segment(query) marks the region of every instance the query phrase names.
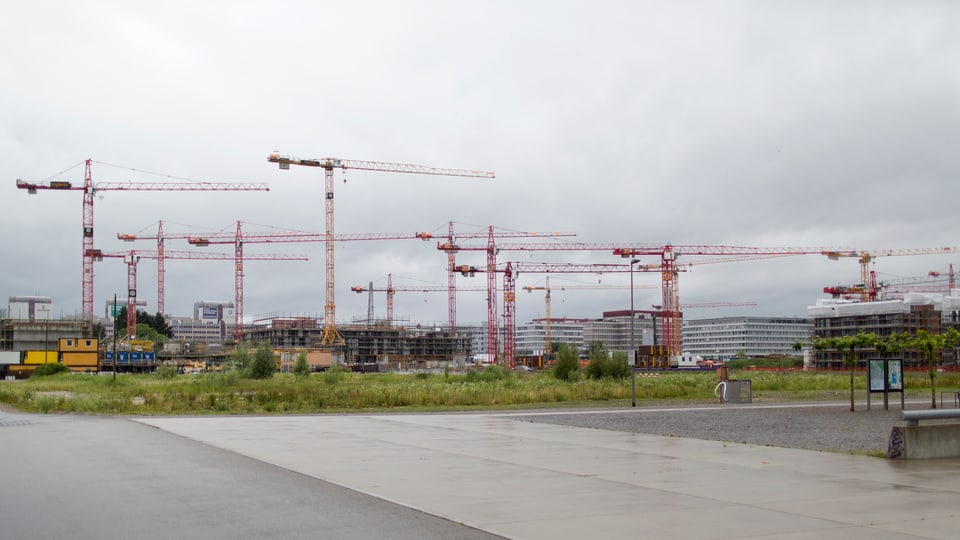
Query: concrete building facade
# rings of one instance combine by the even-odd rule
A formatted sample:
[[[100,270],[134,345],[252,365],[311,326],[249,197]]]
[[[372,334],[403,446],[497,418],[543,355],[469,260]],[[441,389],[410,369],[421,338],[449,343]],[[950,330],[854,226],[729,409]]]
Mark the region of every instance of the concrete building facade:
[[[916,334],[920,329],[932,334],[938,334],[948,327],[955,326],[960,315],[960,295],[956,289],[950,295],[934,294],[906,294],[903,299],[868,302],[859,302],[836,299],[821,299],[807,310],[813,323],[815,337],[826,339],[848,335],[854,335],[858,332],[872,333],[881,338],[886,338],[895,333]],[[881,354],[874,350],[862,350],[857,353],[859,363],[865,363],[867,358],[884,356],[903,359],[905,366],[921,366],[923,361],[918,351],[910,350]],[[837,368],[843,365],[842,354],[836,351],[813,351],[813,360],[816,367]],[[950,365],[958,365],[957,351],[943,351],[941,362]]]
[[[525,324],[517,324],[516,350],[518,355],[536,355],[543,354],[545,348],[546,332],[546,319],[539,318]],[[562,343],[575,346],[582,352],[584,351],[584,327],[585,319],[550,318],[551,340],[553,344]]]
[[[789,355],[798,354],[792,349],[795,343],[809,343],[813,335],[813,324],[808,318],[786,317],[756,317],[738,316],[683,321],[683,352],[714,360],[721,360],[739,356],[757,357],[773,355]]]

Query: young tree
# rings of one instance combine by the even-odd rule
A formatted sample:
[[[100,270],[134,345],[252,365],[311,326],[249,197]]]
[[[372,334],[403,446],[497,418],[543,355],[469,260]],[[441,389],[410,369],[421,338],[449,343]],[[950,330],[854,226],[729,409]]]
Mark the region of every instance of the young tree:
[[[246,373],[251,366],[252,360],[248,344],[244,342],[239,342],[229,356],[228,360],[229,368],[240,372],[241,373]]]
[[[949,328],[946,332],[938,334],[931,334],[925,330],[918,330],[915,335],[911,335],[906,332],[892,335],[889,340],[888,347],[900,350],[905,349],[917,349],[928,366],[928,375],[930,380],[931,400],[931,408],[937,409],[935,383],[938,361],[943,350],[960,346],[960,332],[953,328]]]
[[[631,368],[628,362],[628,356],[626,351],[614,351],[611,356],[604,365],[603,376],[616,379],[625,379],[631,375]]]
[[[586,370],[586,374],[589,378],[598,379],[604,376],[605,365],[608,359],[608,352],[604,344],[599,341],[594,341],[589,344],[588,355],[589,362]]]
[[[856,335],[849,335],[827,338],[815,338],[813,345],[816,350],[826,350],[830,349],[838,351],[842,353],[844,366],[850,368],[850,377],[849,381],[850,389],[850,411],[855,412],[855,395],[854,388],[855,370],[857,363],[857,349],[869,348],[874,346],[878,342],[878,338],[875,334],[858,331]]]
[[[273,377],[276,370],[276,363],[273,351],[269,343],[264,341],[258,344],[251,367],[249,371],[249,377],[256,379],[264,379]]]
[[[578,379],[580,374],[579,351],[576,346],[565,344],[561,344],[558,349],[557,354],[557,359],[553,371],[553,376],[558,379],[566,381],[574,381]]]
[[[301,350],[298,354],[296,361],[293,368],[294,375],[298,378],[305,377],[310,374],[310,367],[308,361],[306,350]]]

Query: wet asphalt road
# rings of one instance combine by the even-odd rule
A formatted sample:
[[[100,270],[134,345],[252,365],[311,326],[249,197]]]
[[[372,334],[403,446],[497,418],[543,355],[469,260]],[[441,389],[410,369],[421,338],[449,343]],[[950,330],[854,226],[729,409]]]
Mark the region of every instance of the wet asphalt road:
[[[447,539],[488,539],[500,537],[239,455],[198,443],[123,418],[58,415],[27,415],[0,411],[0,537],[7,539],[167,539],[174,538],[239,539],[293,538],[380,539],[438,538]],[[350,459],[346,457],[317,456],[317,459]]]

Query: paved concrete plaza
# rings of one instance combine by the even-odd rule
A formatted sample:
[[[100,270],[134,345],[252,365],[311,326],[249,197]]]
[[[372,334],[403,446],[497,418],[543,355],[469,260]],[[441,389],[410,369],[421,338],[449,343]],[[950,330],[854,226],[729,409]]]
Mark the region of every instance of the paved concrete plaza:
[[[312,416],[145,418],[138,421],[182,436],[505,537],[523,539],[643,538],[706,539],[761,538],[766,539],[955,539],[960,528],[960,460],[910,461],[629,433],[526,422],[516,418],[520,413],[500,414],[334,415]],[[635,409],[634,414],[657,414],[653,409]]]

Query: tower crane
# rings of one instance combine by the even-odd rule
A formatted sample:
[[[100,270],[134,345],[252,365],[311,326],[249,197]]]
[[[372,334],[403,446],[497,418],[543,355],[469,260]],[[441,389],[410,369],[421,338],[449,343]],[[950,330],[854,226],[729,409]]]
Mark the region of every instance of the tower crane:
[[[465,276],[473,276],[477,273],[486,272],[488,276],[488,297],[495,295],[496,289],[489,291],[489,276],[494,274],[494,284],[496,273],[503,273],[504,321],[504,360],[513,368],[516,360],[516,328],[515,313],[516,287],[515,280],[518,272],[547,273],[587,273],[602,274],[612,272],[621,272],[626,273],[630,271],[629,265],[621,264],[593,264],[508,262],[502,269],[495,266],[491,271],[489,263],[485,268],[460,264],[456,270]],[[488,312],[488,350],[493,356],[499,351],[497,318],[495,312],[491,318]],[[637,267],[633,271],[656,271],[643,267]],[[494,328],[494,332],[489,332],[490,327]]]
[[[162,231],[162,222],[159,223],[157,235],[139,236],[135,234],[117,234],[118,239],[128,241],[154,239],[158,240],[158,252],[162,255],[158,262],[158,307],[162,305],[164,282],[164,272],[161,264],[164,239],[185,239],[192,245],[203,247],[213,244],[234,246],[235,276],[235,337],[238,341],[242,332],[244,288],[244,254],[243,245],[249,243],[267,243],[328,242],[328,237],[321,233],[298,231],[284,231],[245,233],[242,227],[243,221],[237,221],[235,231],[224,230],[204,233],[177,233],[164,235]],[[432,234],[423,232],[415,233],[379,233],[334,235],[334,241],[417,239],[426,241],[433,238]]]
[[[100,261],[106,258],[122,258],[127,266],[127,334],[132,339],[136,337],[136,308],[135,304],[137,297],[137,266],[141,258],[154,259],[168,258],[173,259],[208,260],[230,260],[233,256],[228,253],[182,251],[167,251],[163,252],[147,250],[130,250],[126,252],[107,252],[97,249],[93,249],[86,253],[93,261]],[[253,254],[248,256],[248,260],[308,260],[304,255],[297,255]],[[235,325],[235,337],[238,329]],[[242,319],[236,323],[242,323]]]
[[[860,281],[864,286],[864,290],[858,291],[862,302],[876,300],[878,292],[875,278],[871,281],[869,265],[876,257],[899,256],[908,256],[950,254],[960,251],[960,247],[947,246],[945,247],[865,250],[847,250],[825,251],[824,253],[830,260],[836,260],[847,257],[856,257],[860,265]]]
[[[551,329],[551,289],[548,275],[545,279],[545,286],[525,286],[522,288],[529,293],[535,290],[545,290],[544,312],[545,316],[544,321],[545,340],[544,345],[545,354],[544,358],[551,354],[552,350]],[[592,285],[566,285],[560,287],[559,290],[613,289],[619,289],[632,288],[628,286]],[[646,285],[640,285],[633,288],[650,288]]]
[[[487,231],[471,232],[455,234],[454,229],[454,221],[449,221],[447,241],[438,244],[438,249],[447,253],[448,283],[448,319],[449,331],[453,334],[456,330],[456,276],[457,272],[456,255],[460,249],[457,240],[487,238],[488,267],[492,258],[495,266],[496,252],[495,238],[543,238],[574,237],[577,233],[567,232],[543,232],[517,231],[488,225]],[[495,298],[488,298],[488,311],[496,312]],[[495,280],[492,288],[495,289]]]
[[[326,264],[325,275],[324,327],[320,344],[324,346],[344,345],[344,340],[336,328],[335,283],[334,268],[335,264],[333,239],[334,231],[334,169],[345,171],[351,169],[386,172],[463,177],[495,178],[495,173],[491,171],[434,168],[417,165],[331,158],[311,159],[300,159],[280,154],[275,151],[268,156],[268,162],[277,163],[281,169],[289,169],[290,165],[294,165],[323,168],[325,172],[325,233],[328,237],[325,247]]]
[[[496,241],[497,238],[563,237],[577,236],[575,233],[563,232],[542,233],[532,232],[511,231],[490,226],[485,233],[469,233],[457,235],[458,239],[479,238],[487,237],[487,244],[485,248],[473,247],[463,248],[456,243],[452,220],[450,221],[448,241],[444,243],[438,242],[438,250],[446,252],[448,259],[448,316],[451,332],[455,331],[456,321],[456,273],[460,271],[456,263],[456,253],[462,249],[473,250],[485,250],[487,255],[487,277],[488,345],[492,347],[493,355],[497,352],[498,330],[496,290],[496,258],[499,251]]]
[[[497,244],[495,248],[476,246],[458,246],[459,250],[486,251],[488,256],[487,267],[496,267],[495,258],[497,252],[504,250],[555,251],[610,251],[622,257],[655,256],[660,258],[660,265],[637,265],[635,271],[658,271],[661,275],[661,285],[664,309],[662,316],[665,343],[671,348],[671,354],[680,354],[681,340],[681,319],[676,282],[677,273],[682,267],[721,261],[711,257],[722,255],[725,262],[752,259],[759,259],[815,253],[822,254],[825,248],[762,248],[722,246],[655,244],[649,243],[626,244],[565,242],[536,243],[511,243]],[[492,345],[496,344],[498,322],[495,307],[488,306],[488,339]],[[462,275],[472,275],[483,270],[473,266],[460,265],[457,269]],[[684,264],[677,264],[676,257],[681,252],[687,255],[703,257]],[[628,265],[611,265],[606,271],[628,272]],[[505,309],[504,324],[508,324],[510,314]],[[588,265],[599,269],[602,265]],[[571,271],[578,265],[571,265]],[[559,266],[551,271],[558,271]],[[488,287],[490,277],[488,271]],[[505,291],[505,299],[509,293]]]
[[[869,270],[869,283],[849,286],[840,285],[824,287],[823,292],[830,294],[835,298],[859,296],[862,298],[865,292],[869,301],[898,296],[910,292],[924,292],[947,293],[956,288],[956,282],[952,264],[950,264],[946,277],[939,271],[931,271],[925,276],[919,277],[903,278],[878,282],[875,270]]]
[[[87,254],[94,249],[94,199],[97,192],[110,190],[121,191],[269,191],[265,183],[219,183],[184,181],[180,182],[155,182],[149,183],[127,182],[101,182],[94,184],[92,177],[92,160],[88,158],[85,162],[84,182],[82,186],[74,186],[68,181],[51,181],[47,184],[28,183],[17,178],[17,188],[26,189],[29,194],[35,194],[40,190],[76,190],[83,191],[82,240],[82,297],[81,316],[89,322],[93,320],[94,286],[93,259]]]
[[[386,288],[375,288],[372,283],[366,288],[359,286],[352,286],[351,291],[358,293],[386,292],[387,325],[392,325],[394,319],[393,315],[394,299],[396,292],[435,292],[448,291],[447,287],[435,285],[407,286],[400,286],[394,287],[392,284],[392,274],[388,274]],[[459,289],[465,291],[486,291],[485,287],[466,287]],[[368,318],[372,318],[372,314],[368,313]]]

